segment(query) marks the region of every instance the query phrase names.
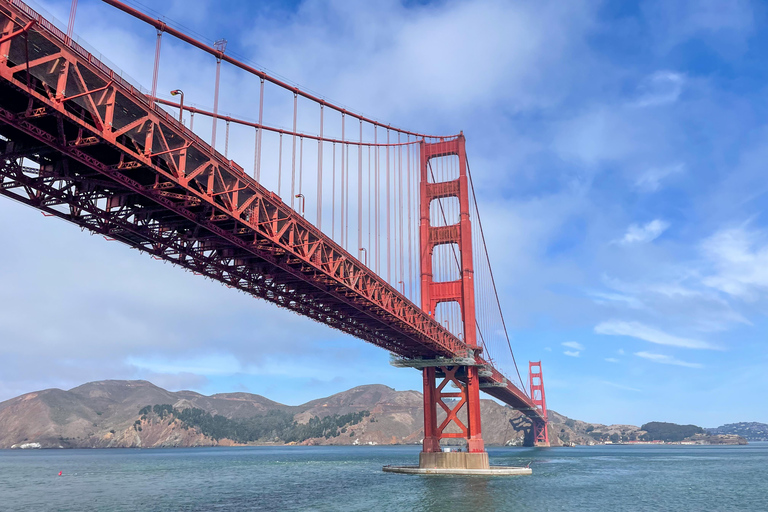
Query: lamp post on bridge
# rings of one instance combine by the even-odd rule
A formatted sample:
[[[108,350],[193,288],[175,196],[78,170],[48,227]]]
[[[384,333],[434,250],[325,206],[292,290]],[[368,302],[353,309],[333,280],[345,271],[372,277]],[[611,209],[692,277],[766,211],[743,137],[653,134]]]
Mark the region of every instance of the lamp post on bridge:
[[[297,193],[299,194],[295,194],[295,198],[300,198],[301,200],[301,214],[303,218],[305,214],[305,196],[301,193]]]
[[[368,266],[367,257],[367,249],[363,247],[359,248],[359,249],[365,257],[364,259],[364,263],[367,267]]]
[[[184,99],[184,95],[183,91],[179,89],[176,89],[170,92],[171,95],[174,96],[180,95],[180,105],[179,118],[179,122],[183,124],[183,117]]]

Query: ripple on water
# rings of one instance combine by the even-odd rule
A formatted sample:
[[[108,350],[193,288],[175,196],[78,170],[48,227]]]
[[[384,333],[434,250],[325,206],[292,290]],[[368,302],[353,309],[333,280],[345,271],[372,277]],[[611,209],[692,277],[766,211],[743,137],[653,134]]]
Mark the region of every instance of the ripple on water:
[[[600,447],[536,449],[522,448],[489,448],[492,465],[525,465],[531,462],[533,476],[496,478],[482,477],[422,477],[383,473],[380,468],[387,464],[415,464],[418,458],[418,447],[262,447],[150,450],[114,450],[0,451],[0,509],[28,511],[216,510],[221,511],[260,510],[396,510],[436,511],[451,510],[596,510],[616,512],[670,510],[683,511],[768,511],[768,444],[722,449],[718,447]],[[55,476],[61,469],[65,477]]]

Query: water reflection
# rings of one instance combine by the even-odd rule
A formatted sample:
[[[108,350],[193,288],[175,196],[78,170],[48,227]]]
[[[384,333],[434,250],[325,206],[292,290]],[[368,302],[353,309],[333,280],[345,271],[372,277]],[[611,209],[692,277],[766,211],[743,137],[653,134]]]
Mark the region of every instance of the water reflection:
[[[448,510],[461,512],[465,511],[492,510],[501,509],[489,487],[493,477],[479,476],[459,476],[431,475],[429,476],[418,476],[422,480],[424,495],[423,506],[417,509],[427,512]]]

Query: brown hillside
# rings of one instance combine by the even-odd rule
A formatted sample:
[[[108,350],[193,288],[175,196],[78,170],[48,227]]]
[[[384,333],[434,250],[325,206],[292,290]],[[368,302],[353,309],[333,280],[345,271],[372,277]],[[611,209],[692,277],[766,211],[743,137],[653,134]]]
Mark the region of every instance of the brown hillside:
[[[129,381],[109,380],[88,383],[69,390],[51,389],[26,394],[0,403],[0,448],[21,447],[134,447],[215,445],[233,443],[225,439],[216,442],[173,418],[140,418],[138,412],[143,406],[169,404],[177,409],[196,408],[232,419],[249,418],[274,410],[292,413],[297,423],[307,423],[310,418],[369,411],[370,415],[335,437],[307,440],[305,444],[419,444],[423,437],[423,395],[416,391],[398,391],[383,385],[360,386],[328,397],[311,401],[299,406],[287,406],[258,395],[243,393],[224,393],[207,396],[191,391],[170,392],[145,381]],[[491,400],[482,400],[483,438],[488,445],[521,445],[530,435],[530,422],[518,412]],[[590,424],[568,419],[551,411],[550,437],[553,445],[561,444],[560,439],[578,444],[586,444],[594,440],[585,433]],[[466,421],[465,415],[460,414],[461,421]]]

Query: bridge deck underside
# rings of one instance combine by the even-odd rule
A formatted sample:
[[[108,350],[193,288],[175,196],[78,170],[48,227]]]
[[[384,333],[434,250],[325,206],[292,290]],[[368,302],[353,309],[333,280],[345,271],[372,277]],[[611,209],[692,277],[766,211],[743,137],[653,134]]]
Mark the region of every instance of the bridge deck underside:
[[[326,324],[406,358],[461,357],[471,356],[467,346],[280,200],[131,87],[97,60],[71,49],[55,28],[41,26],[28,32],[29,41],[19,37],[0,45],[0,74],[0,193],[80,226]],[[528,397],[488,364],[492,371],[480,381],[493,386],[483,390],[534,418],[539,413]],[[7,3],[0,0],[0,20],[6,31],[25,24],[33,14],[2,7]]]
[[[216,213],[202,203],[188,202],[179,207],[183,214],[161,200],[187,194],[175,187],[154,188],[158,177],[145,169],[132,169],[129,177],[103,162],[118,163],[121,153],[103,143],[93,144],[87,147],[63,147],[55,143],[56,139],[76,140],[79,127],[64,119],[62,138],[57,134],[61,117],[51,116],[22,121],[7,119],[26,109],[27,99],[15,95],[2,83],[0,91],[0,134],[8,141],[0,141],[0,152],[4,153],[1,172],[3,176],[1,193],[98,233],[265,299],[366,340],[405,357],[429,357],[440,351],[415,341],[407,327],[363,299],[351,290],[277,247],[257,243],[247,250],[218,235],[222,231],[235,234],[239,228],[232,219],[216,218]],[[18,165],[22,156],[34,167]],[[440,355],[451,356],[450,352],[445,351]]]

